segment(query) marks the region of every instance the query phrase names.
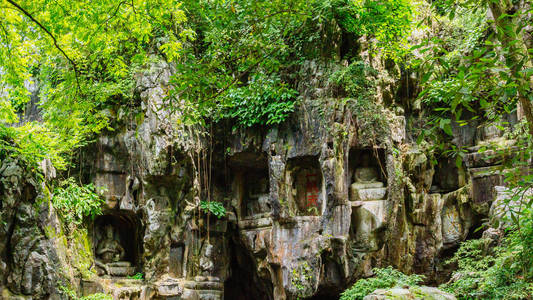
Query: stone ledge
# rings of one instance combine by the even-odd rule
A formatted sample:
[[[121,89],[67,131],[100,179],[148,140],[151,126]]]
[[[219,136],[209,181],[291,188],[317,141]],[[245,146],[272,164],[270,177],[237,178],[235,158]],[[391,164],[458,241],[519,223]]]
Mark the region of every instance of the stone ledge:
[[[501,169],[501,166],[497,165],[495,166],[484,167],[476,168],[470,168],[469,170],[473,178],[478,178],[492,176],[496,175],[498,176],[503,175],[503,172],[499,169]]]
[[[246,220],[242,220],[238,221],[238,226],[240,230],[253,229],[263,228],[272,226],[272,219],[269,217],[265,218],[263,218]]]
[[[194,281],[184,281],[184,288],[189,289],[195,290],[216,291],[222,291],[223,289],[223,283],[214,281],[206,281],[202,282]]]
[[[304,223],[315,222],[318,220],[320,220],[321,216],[293,216],[295,217],[284,218],[279,220],[278,223],[281,225],[294,225]]]
[[[176,279],[167,279],[167,280],[155,284],[155,288],[159,296],[166,297],[181,296],[183,293],[183,289],[182,285],[180,281]]]

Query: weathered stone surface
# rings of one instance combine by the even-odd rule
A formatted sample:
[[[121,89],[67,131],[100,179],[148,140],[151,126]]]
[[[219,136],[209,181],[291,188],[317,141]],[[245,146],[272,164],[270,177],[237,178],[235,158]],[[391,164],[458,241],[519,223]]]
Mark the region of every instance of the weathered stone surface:
[[[377,251],[384,241],[379,241],[378,231],[383,228],[387,221],[387,201],[383,200],[376,200],[372,201],[362,201],[352,204],[352,214],[351,225],[353,228],[353,237],[355,244],[355,248],[361,251]]]
[[[178,280],[170,278],[157,282],[155,285],[157,291],[157,295],[161,297],[178,297],[182,295],[183,293],[183,287],[182,283]]]
[[[351,189],[351,196],[350,200],[353,201],[362,201],[381,200],[385,199],[386,191],[387,193],[387,188],[383,187],[375,188],[355,188],[352,184]]]
[[[55,248],[54,241],[46,237],[43,228],[48,228],[49,232],[55,232],[60,230],[54,213],[49,203],[48,192],[43,186],[37,184],[33,174],[26,173],[19,165],[18,161],[8,159],[0,163],[0,264],[4,270],[0,276],[0,286],[6,286],[11,293],[39,298],[44,298],[57,293],[57,281],[61,278],[61,274],[57,271],[60,266],[58,254],[59,249]]]
[[[478,211],[483,214],[488,214],[492,202],[496,196],[496,191],[493,189],[497,186],[501,186],[504,184],[503,180],[503,176],[499,168],[493,167],[487,167],[483,168],[479,168],[469,169],[472,177],[472,190],[474,202]]]

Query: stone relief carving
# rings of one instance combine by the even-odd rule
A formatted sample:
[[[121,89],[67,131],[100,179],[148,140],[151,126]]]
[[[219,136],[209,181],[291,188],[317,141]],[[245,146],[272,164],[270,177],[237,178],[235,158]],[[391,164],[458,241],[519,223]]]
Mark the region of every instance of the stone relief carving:
[[[256,216],[256,215],[269,213],[271,209],[269,201],[268,185],[269,183],[267,178],[262,178],[257,181],[250,183],[248,188],[248,192],[245,198],[245,203],[246,213],[245,211],[246,216]]]

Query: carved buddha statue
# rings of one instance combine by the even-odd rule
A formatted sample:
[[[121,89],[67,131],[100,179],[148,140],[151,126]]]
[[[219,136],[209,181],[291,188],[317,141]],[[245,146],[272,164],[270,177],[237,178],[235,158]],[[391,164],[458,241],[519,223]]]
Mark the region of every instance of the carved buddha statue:
[[[370,167],[369,164],[368,159],[368,155],[364,155],[366,156],[363,156],[362,166],[356,169],[354,175],[354,181],[360,183],[368,183],[377,182],[378,180],[378,174],[377,170],[373,167]]]
[[[249,216],[267,213],[271,210],[269,201],[268,186],[268,180],[265,178],[263,178],[258,181],[251,184],[248,193],[248,197],[246,207],[246,212],[247,216]]]
[[[113,276],[126,276],[131,275],[134,271],[134,267],[132,267],[130,262],[123,260],[125,256],[125,251],[121,244],[114,237],[114,230],[111,225],[107,225],[104,229],[104,237],[99,243],[96,250],[96,257],[95,263],[101,270],[105,274]]]
[[[213,247],[211,244],[207,243],[204,248],[201,255],[200,259],[200,263],[201,275],[204,276],[210,276],[214,269],[213,254]]]
[[[96,253],[98,258],[104,263],[108,263],[121,261],[124,257],[125,253],[124,249],[117,240],[114,239],[114,235],[113,228],[110,224],[105,227],[105,235],[98,245]]]
[[[370,165],[370,156],[366,153],[361,156],[361,162],[360,166],[356,168],[354,174],[353,178],[353,182],[350,187],[350,200],[354,201],[361,200],[379,200],[384,199],[385,194],[386,190],[383,183],[379,181],[379,175],[377,169],[373,166]]]
[[[215,270],[215,255],[214,246],[207,241],[201,252],[199,262],[199,276],[195,276],[195,281],[217,281],[221,280],[213,274]]]

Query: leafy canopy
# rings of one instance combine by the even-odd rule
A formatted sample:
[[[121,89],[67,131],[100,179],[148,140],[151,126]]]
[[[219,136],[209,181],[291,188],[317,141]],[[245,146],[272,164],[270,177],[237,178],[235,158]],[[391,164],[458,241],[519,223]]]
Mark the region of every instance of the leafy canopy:
[[[45,157],[50,157],[57,168],[66,169],[74,150],[86,144],[94,134],[109,126],[109,120],[121,105],[136,106],[135,74],[149,63],[162,58],[175,64],[176,75],[170,85],[169,96],[172,105],[163,109],[179,109],[187,121],[202,123],[206,120],[233,119],[238,126],[248,127],[280,124],[295,110],[298,97],[296,82],[298,67],[303,60],[332,57],[321,50],[330,46],[324,38],[338,23],[342,32],[353,34],[354,41],[359,35],[367,35],[377,41],[376,45],[386,53],[397,56],[411,30],[412,4],[405,0],[332,0],[322,1],[206,0],[90,1],[0,0],[0,11],[4,17],[0,21],[0,123],[4,134],[17,143],[18,151],[32,164]],[[4,129],[17,122],[28,106],[30,85],[40,100],[41,119],[13,129]]]
[[[183,54],[177,61],[177,73],[172,83],[174,88],[170,99],[179,105],[173,106],[186,111],[187,121],[203,123],[205,116],[214,120],[233,119],[239,126],[248,127],[256,125],[274,125],[283,122],[295,108],[297,97],[298,69],[305,60],[337,58],[327,35],[350,33],[354,43],[361,35],[368,35],[371,40],[376,39],[375,50],[381,50],[390,57],[399,58],[405,53],[407,38],[412,29],[412,5],[410,1],[400,0],[377,1],[371,0],[314,0],[310,1],[294,0],[285,1],[229,0],[223,1],[195,0],[184,2],[188,17],[187,26],[194,30],[196,39],[184,46]],[[329,49],[325,54],[323,49]]]
[[[64,169],[72,150],[83,145],[91,135],[107,127],[110,106],[131,102],[134,95],[134,75],[140,68],[151,60],[151,55],[163,52],[176,57],[189,32],[180,26],[186,19],[180,3],[174,0],[168,1],[153,0],[145,1],[136,0],[119,2],[106,0],[94,1],[48,1],[40,0],[24,1],[0,0],[0,11],[4,17],[0,21],[0,127],[4,127],[17,121],[30,97],[28,86],[35,85],[39,87],[38,94],[42,111],[42,121],[28,123],[23,127],[17,127],[12,130],[2,129],[18,142],[22,152],[32,151],[36,159],[46,156],[52,157],[54,165]],[[38,138],[28,138],[28,132],[33,132]],[[28,144],[34,144],[28,149],[21,149]]]

